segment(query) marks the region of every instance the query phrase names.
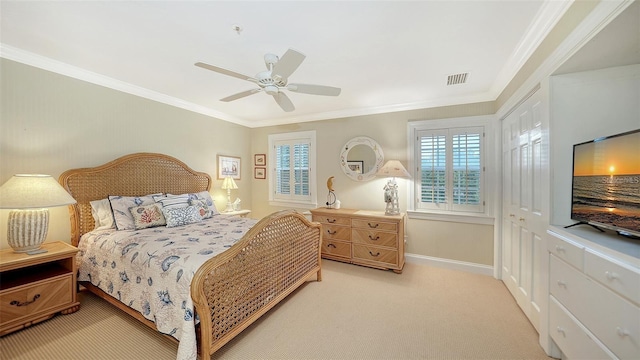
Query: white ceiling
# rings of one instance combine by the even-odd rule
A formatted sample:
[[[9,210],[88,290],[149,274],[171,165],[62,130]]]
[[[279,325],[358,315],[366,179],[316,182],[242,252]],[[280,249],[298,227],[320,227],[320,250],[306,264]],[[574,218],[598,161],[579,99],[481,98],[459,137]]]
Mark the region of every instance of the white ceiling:
[[[440,1],[146,1],[35,2],[2,0],[0,4],[1,21],[0,56],[251,127],[495,100],[500,93],[569,6],[572,0]],[[263,57],[266,53],[282,54],[290,47],[308,56],[290,78],[290,82],[308,83],[340,87],[342,91],[338,98],[286,92],[297,108],[291,113],[283,112],[270,95],[259,93],[228,103],[218,101],[223,97],[256,87],[253,83],[212,72],[193,65],[200,61],[252,76],[265,69]],[[466,84],[447,86],[447,75],[469,72]],[[235,25],[243,28],[239,33],[234,30]]]

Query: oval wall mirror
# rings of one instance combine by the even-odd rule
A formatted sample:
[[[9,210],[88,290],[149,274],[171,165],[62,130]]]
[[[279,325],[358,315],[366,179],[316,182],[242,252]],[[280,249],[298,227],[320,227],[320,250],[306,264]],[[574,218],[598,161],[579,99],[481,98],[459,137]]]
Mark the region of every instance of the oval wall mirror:
[[[357,181],[366,181],[373,178],[378,170],[382,166],[384,159],[383,152],[379,144],[374,140],[368,137],[363,136],[359,136],[348,141],[343,147],[340,156],[340,162],[343,172],[351,179]]]

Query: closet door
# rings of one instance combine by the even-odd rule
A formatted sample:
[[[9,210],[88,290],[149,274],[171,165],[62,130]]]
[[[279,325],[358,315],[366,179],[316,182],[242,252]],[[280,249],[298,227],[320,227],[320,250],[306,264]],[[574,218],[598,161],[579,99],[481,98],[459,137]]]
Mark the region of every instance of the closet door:
[[[539,332],[540,320],[540,303],[544,300],[543,283],[541,267],[545,252],[544,235],[547,227],[548,217],[543,204],[547,196],[544,192],[544,180],[548,171],[548,162],[545,141],[543,142],[543,128],[545,112],[543,112],[540,91],[537,91],[525,100],[503,120],[502,129],[503,147],[502,160],[503,164],[502,255],[502,279],[517,302],[534,326]]]

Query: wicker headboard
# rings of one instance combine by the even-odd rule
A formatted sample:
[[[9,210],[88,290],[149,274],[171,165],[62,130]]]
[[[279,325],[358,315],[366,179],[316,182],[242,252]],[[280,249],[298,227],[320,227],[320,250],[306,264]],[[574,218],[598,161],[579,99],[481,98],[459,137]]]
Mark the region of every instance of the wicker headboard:
[[[140,196],[155,193],[170,193],[177,194],[198,192],[210,189],[212,179],[208,174],[194,171],[184,163],[170,156],[153,153],[136,153],[121,157],[103,165],[91,168],[74,169],[66,171],[60,175],[59,182],[76,200],[77,204],[69,206],[71,225],[71,244],[77,245],[81,236],[94,229],[94,222],[91,211],[90,201],[104,199],[110,195],[133,196]]]

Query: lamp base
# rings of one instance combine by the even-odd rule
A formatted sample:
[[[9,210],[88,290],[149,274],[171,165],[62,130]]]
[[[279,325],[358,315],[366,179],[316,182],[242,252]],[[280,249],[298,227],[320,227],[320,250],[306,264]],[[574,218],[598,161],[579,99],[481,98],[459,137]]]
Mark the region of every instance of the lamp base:
[[[385,215],[389,216],[390,215],[399,215],[400,211],[399,212],[398,191],[398,187],[395,178],[391,178],[387,183],[384,188],[385,191],[384,196],[386,204]]]
[[[8,217],[7,237],[8,243],[15,252],[20,253],[28,253],[36,250],[40,248],[46,237],[48,231],[49,213],[48,209],[29,209],[25,210],[11,210]]]

